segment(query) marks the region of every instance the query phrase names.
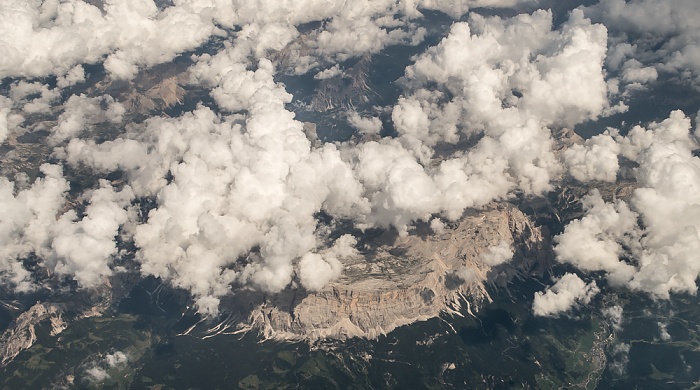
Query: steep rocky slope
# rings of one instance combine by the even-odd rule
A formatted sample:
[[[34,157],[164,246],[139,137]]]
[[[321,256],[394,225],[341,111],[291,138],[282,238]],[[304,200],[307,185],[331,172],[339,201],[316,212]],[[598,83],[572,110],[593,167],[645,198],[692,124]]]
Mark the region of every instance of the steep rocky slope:
[[[387,233],[377,241],[384,242],[366,254],[345,260],[343,276],[318,292],[306,292],[301,287],[288,289],[282,293],[263,297],[251,292],[238,294],[227,304],[226,311],[240,311],[238,318],[249,313],[243,323],[250,329],[259,330],[265,338],[282,339],[306,339],[312,341],[328,338],[342,339],[352,337],[374,338],[387,333],[400,326],[435,317],[442,312],[454,312],[463,304],[469,306],[489,299],[485,284],[490,282],[499,283],[510,279],[516,273],[528,271],[534,267],[546,267],[550,254],[547,235],[526,216],[511,204],[495,204],[485,211],[474,212],[435,235],[425,225],[404,238]],[[507,264],[493,266],[492,253],[498,247],[512,249],[513,255]],[[230,319],[227,325],[235,328],[235,321]],[[220,332],[223,328],[220,323],[216,328]]]

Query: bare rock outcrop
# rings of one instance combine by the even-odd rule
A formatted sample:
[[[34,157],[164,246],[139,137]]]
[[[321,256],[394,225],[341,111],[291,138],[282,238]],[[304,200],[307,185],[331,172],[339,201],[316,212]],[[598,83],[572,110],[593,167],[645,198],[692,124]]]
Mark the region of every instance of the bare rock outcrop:
[[[51,328],[50,335],[54,336],[60,333],[67,327],[67,323],[63,318],[63,310],[59,305],[51,303],[37,303],[28,310],[15,319],[13,326],[4,333],[0,339],[0,366],[4,366],[14,359],[20,352],[31,347],[37,341],[37,334],[36,327],[42,324],[48,324]]]
[[[128,293],[138,276],[134,273],[114,273],[110,278],[105,278],[105,284],[97,288],[75,291],[59,289],[57,279],[51,280],[50,275],[46,277],[60,293],[53,296],[51,302],[37,302],[16,317],[0,335],[0,366],[8,365],[21,351],[31,348],[35,344],[57,336],[70,325],[76,321],[86,318],[100,316]],[[9,304],[4,305],[14,310],[20,310],[21,304]]]
[[[374,338],[387,333],[400,326],[436,317],[445,311],[459,315],[461,304],[466,304],[468,312],[472,310],[471,306],[490,299],[485,285],[505,275],[510,279],[517,270],[525,271],[537,266],[546,266],[550,255],[548,237],[519,210],[510,204],[498,204],[484,211],[474,212],[436,234],[426,226],[405,237],[395,236],[393,241],[382,238],[386,243],[361,256],[345,260],[343,276],[318,292],[305,292],[302,287],[291,288],[282,293],[267,297],[260,303],[253,307],[246,322],[250,328],[259,330],[264,337],[283,340],[304,339],[312,342],[321,339],[343,339],[353,337]],[[495,266],[487,260],[487,254],[493,247],[511,247],[514,255],[507,266]],[[236,304],[244,306],[245,295],[239,296]]]

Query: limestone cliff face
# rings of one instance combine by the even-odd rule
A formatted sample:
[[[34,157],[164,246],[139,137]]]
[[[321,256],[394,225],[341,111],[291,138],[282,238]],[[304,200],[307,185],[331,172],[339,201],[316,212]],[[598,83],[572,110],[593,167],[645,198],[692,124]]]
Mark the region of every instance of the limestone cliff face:
[[[7,365],[21,352],[32,347],[40,337],[47,337],[45,331],[37,332],[38,328],[48,330],[48,337],[55,337],[75,321],[85,318],[99,316],[127,293],[127,288],[134,284],[128,280],[135,277],[133,273],[117,273],[105,280],[105,284],[94,289],[75,291],[65,290],[59,295],[54,296],[51,302],[37,302],[16,317],[5,331],[0,334],[0,366]],[[5,305],[19,311],[21,305],[16,306]]]
[[[27,349],[33,345],[37,339],[36,328],[39,324],[47,324],[51,326],[50,336],[55,336],[66,328],[67,325],[63,318],[63,309],[58,305],[50,303],[37,303],[28,310],[20,315],[14,322],[13,326],[0,337],[0,366],[4,366],[8,363],[23,350]]]
[[[549,254],[547,238],[524,214],[510,204],[498,204],[485,211],[475,212],[438,234],[417,231],[406,237],[399,237],[358,258],[346,260],[344,275],[318,293],[308,293],[295,288],[268,298],[253,309],[247,322],[269,339],[306,339],[312,341],[328,338],[342,339],[352,337],[375,338],[400,326],[436,317],[442,312],[454,312],[463,302],[470,306],[489,299],[485,286],[502,278],[511,278],[515,273],[537,266],[546,266]],[[507,266],[490,266],[484,255],[491,249],[504,243],[513,249],[513,257]]]

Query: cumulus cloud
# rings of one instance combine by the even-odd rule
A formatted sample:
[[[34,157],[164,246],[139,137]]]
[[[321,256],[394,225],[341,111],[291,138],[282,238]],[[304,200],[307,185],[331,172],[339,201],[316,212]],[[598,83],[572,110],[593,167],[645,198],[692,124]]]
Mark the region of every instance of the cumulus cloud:
[[[98,367],[90,367],[85,372],[87,380],[92,383],[97,384],[101,383],[110,378],[110,376],[104,368]]]
[[[103,122],[120,123],[126,111],[123,105],[110,96],[106,95],[95,98],[90,98],[82,95],[72,95],[63,105],[64,111],[58,118],[57,124],[52,129],[52,133],[50,137],[50,142],[54,144],[77,137],[81,132],[91,130],[89,127]]]
[[[10,91],[10,96],[16,105],[22,106],[22,111],[27,114],[45,114],[50,113],[52,105],[57,102],[60,97],[60,91],[56,88],[51,88],[47,85],[39,82],[27,82],[23,80],[12,84]]]
[[[122,370],[126,368],[129,361],[128,355],[121,351],[116,351],[116,352],[108,354],[104,356],[96,362],[93,362],[93,365],[85,370],[85,377],[91,384],[99,384],[111,378],[107,370]]]
[[[620,376],[625,375],[629,359],[630,344],[621,343],[615,345],[611,350],[611,354],[613,357],[612,361],[609,364],[611,370]]]
[[[360,116],[357,112],[353,112],[349,114],[348,119],[349,123],[358,130],[361,134],[366,135],[375,135],[379,134],[382,128],[382,124],[381,120],[377,117],[364,117]]]
[[[343,270],[343,265],[341,259],[358,256],[359,254],[355,248],[357,241],[354,237],[348,234],[345,234],[336,240],[332,247],[322,253],[308,253],[302,257],[299,263],[299,278],[303,287],[310,291],[316,291],[320,290],[330,282],[338,278],[341,274]]]
[[[445,230],[445,223],[443,222],[438,218],[434,218],[430,220],[430,227],[433,232],[437,234],[442,234]]]
[[[51,244],[55,257],[55,263],[52,267],[56,273],[71,276],[83,287],[94,287],[102,284],[102,277],[112,275],[110,264],[117,251],[114,239],[118,232],[119,227],[127,222],[129,218],[127,209],[133,196],[130,187],[126,186],[120,191],[115,191],[107,181],[101,181],[101,188],[93,191],[88,197],[89,203],[82,218],[78,220],[75,211],[71,210],[62,215],[54,225],[55,233]]]
[[[581,12],[574,10],[560,31],[552,31],[552,12],[540,10],[530,15],[524,14],[508,19],[471,14],[469,23],[455,23],[446,38],[437,46],[429,50],[407,69],[406,74],[412,87],[417,88],[431,81],[444,85],[449,92],[463,98],[465,101],[456,100],[452,103],[481,103],[480,110],[468,109],[474,105],[463,107],[464,122],[479,129],[490,125],[502,133],[504,127],[512,124],[513,116],[527,117],[534,116],[544,125],[559,124],[570,125],[598,116],[607,103],[602,65],[606,49],[606,29],[603,25],[590,23]]]
[[[591,300],[599,291],[594,281],[587,284],[575,274],[567,273],[559,279],[556,284],[544,292],[536,292],[533,304],[533,311],[536,316],[557,316],[568,311],[577,304],[588,304]]]
[[[700,11],[694,0],[603,0],[596,4],[583,9],[586,15],[596,21],[604,22],[619,38],[614,40],[610,50],[615,60],[609,63],[617,70],[621,67],[623,81],[630,83],[646,83],[656,80],[659,72],[668,73],[689,81],[696,87],[700,86],[700,40],[700,33],[696,26]]]
[[[700,273],[697,258],[700,248],[700,232],[698,224],[700,218],[700,159],[692,153],[698,146],[692,134],[691,122],[681,111],[674,111],[667,120],[644,127],[636,126],[625,137],[617,136],[620,153],[639,164],[635,174],[639,187],[634,192],[629,202],[617,201],[607,203],[595,192],[583,200],[586,216],[569,224],[562,235],[555,238],[557,244],[555,251],[560,261],[572,263],[585,271],[603,270],[612,284],[646,292],[661,298],[669,298],[670,294],[684,292],[697,293],[696,279]]]
[[[480,256],[483,262],[490,266],[494,266],[502,264],[511,260],[514,253],[512,248],[510,244],[505,241],[501,241],[498,245],[489,247],[486,252],[482,253]]]
[[[383,0],[371,2],[359,2],[351,3],[343,1],[305,0],[301,3],[293,2],[279,2],[260,0],[253,2],[242,0],[233,1],[236,11],[236,24],[245,24],[254,22],[267,23],[283,20],[294,25],[327,18],[336,15],[348,13],[357,15],[384,12],[388,9],[396,9],[410,17],[420,17],[419,9],[437,10],[447,13],[455,17],[460,17],[470,9],[478,7],[504,8],[531,2],[528,0],[459,0],[455,1],[437,0]]]
[[[618,331],[622,329],[622,324],[624,320],[623,310],[622,306],[618,305],[613,305],[604,309],[602,312],[605,318],[609,320],[613,328]]]
[[[667,342],[671,341],[671,336],[668,332],[667,328],[668,324],[666,323],[661,322],[657,322],[658,328],[659,326],[659,331],[660,337],[662,341]]]
[[[615,182],[617,178],[617,174],[619,167],[618,155],[620,154],[620,146],[610,134],[606,133],[594,136],[586,140],[584,144],[575,144],[564,151],[563,156],[569,174],[578,180],[584,182],[595,180],[610,182]]]
[[[104,180],[100,188],[83,195],[88,205],[80,219],[75,210],[64,211],[69,184],[63,176],[61,167],[44,163],[41,167],[42,177],[37,179],[27,189],[17,190],[14,183],[5,178],[0,178],[3,216],[0,220],[0,240],[4,243],[0,259],[0,278],[17,292],[24,292],[37,288],[30,272],[24,268],[22,261],[31,255],[37,256],[40,265],[52,273],[67,276],[75,280],[83,287],[94,287],[102,283],[102,277],[112,274],[110,264],[116,252],[115,238],[121,225],[129,221],[127,209],[133,196],[128,186],[117,192]]]
[[[438,10],[450,15],[455,18],[459,18],[468,12],[470,9],[482,7],[489,8],[503,8],[532,3],[530,0],[458,0],[454,1],[446,0],[408,0],[404,2],[406,8],[415,10],[420,9]]]
[[[80,65],[76,65],[63,76],[57,77],[57,84],[59,88],[64,88],[72,86],[85,81],[85,73],[84,68]]]
[[[547,11],[538,11],[530,15],[525,14],[509,19],[472,15],[468,23],[455,23],[445,39],[419,57],[406,71],[405,81],[413,93],[400,99],[393,111],[393,120],[403,144],[425,162],[433,155],[432,147],[440,143],[454,144],[462,139],[481,136],[481,140],[464,158],[475,175],[482,173],[493,178],[500,177],[501,186],[495,186],[491,198],[500,197],[514,186],[527,193],[539,194],[551,188],[550,181],[560,173],[561,167],[552,153],[552,144],[549,126],[571,125],[600,115],[607,106],[606,87],[602,68],[606,45],[606,27],[592,24],[578,12],[573,12],[560,31],[552,31],[552,14]],[[439,90],[425,88],[435,82]],[[488,161],[496,164],[489,167],[482,164]]]
[[[315,291],[342,274],[340,255],[319,245],[316,215],[320,210],[334,217],[349,218],[359,227],[393,227],[405,235],[415,219],[430,220],[436,213],[447,219],[458,219],[466,207],[477,207],[505,197],[514,190],[536,195],[551,188],[550,182],[562,169],[551,149],[552,142],[548,126],[571,124],[600,115],[607,103],[602,69],[606,30],[575,13],[560,31],[552,31],[552,13],[542,11],[509,19],[473,16],[468,23],[456,23],[443,41],[416,58],[415,64],[405,71],[406,92],[393,109],[393,120],[400,136],[353,144],[312,145],[304,134],[303,126],[286,107],[293,97],[275,79],[275,63],[263,57],[270,50],[278,50],[297,38],[293,24],[313,17],[317,4],[312,2],[302,18],[290,10],[284,25],[271,9],[269,28],[248,22],[218,54],[197,56],[190,71],[193,83],[209,88],[221,114],[203,106],[176,118],[155,117],[128,128],[119,138],[101,143],[75,137],[54,153],[71,164],[87,166],[101,172],[122,171],[134,197],[155,197],[156,205],[145,221],[132,229],[142,273],[160,277],[192,293],[200,313],[216,314],[220,297],[228,293],[232,284],[244,284],[274,292],[289,286],[296,268],[303,287]],[[65,139],[81,135],[78,129],[103,118],[104,113],[73,109],[65,111],[55,131]],[[473,137],[482,137],[470,151],[452,153],[441,162],[430,164],[435,146]],[[376,3],[361,9],[354,3],[336,12],[359,12],[392,29],[392,18],[379,20]],[[382,121],[350,114],[349,121],[366,134],[377,134]],[[494,264],[507,261],[512,255],[511,247],[495,246],[484,260]],[[319,15],[334,11],[332,5],[317,8]],[[243,4],[237,14],[242,24],[247,11]],[[59,133],[58,129],[72,123],[82,124]],[[100,258],[106,259],[110,252],[106,246]],[[104,267],[93,275],[108,274]],[[238,259],[248,258],[243,267]]]
[[[700,217],[700,159],[692,154],[697,147],[695,142],[690,136],[690,121],[680,112],[674,112],[667,120],[657,125],[653,125],[650,130],[657,138],[649,147],[642,150],[637,160],[640,166],[636,173],[640,188],[635,192],[630,204],[639,211],[646,233],[641,243],[646,250],[639,258],[640,270],[630,285],[634,288],[650,292],[667,299],[670,292],[697,292],[697,287],[695,282],[700,271],[696,256],[700,251],[700,236],[698,223]]]
[[[117,351],[112,354],[107,354],[104,359],[104,362],[111,368],[115,368],[124,367],[129,361],[129,357],[123,351]]]
[[[322,209],[334,216],[346,216],[368,208],[359,184],[333,144],[328,144],[312,150],[300,124],[283,106],[291,97],[272,80],[272,68],[269,62],[262,61],[259,70],[242,74],[241,83],[223,83],[221,87],[222,105],[247,109],[247,115],[219,116],[209,109],[201,107],[178,118],[153,118],[121,138],[99,144],[74,139],[58,152],[72,164],[85,164],[106,172],[119,169],[125,172],[136,196],[156,196],[157,207],[149,213],[147,222],[135,228],[133,237],[139,249],[137,255],[143,273],[161,277],[193,293],[200,311],[211,314],[217,311],[219,297],[226,294],[233,282],[251,284],[270,291],[279,291],[291,282],[294,261],[310,252],[317,246],[315,213]],[[253,261],[244,269],[231,269],[241,256],[245,256],[255,247],[259,248],[260,261]],[[214,65],[206,69],[210,77],[217,77],[218,68]],[[131,153],[131,160],[121,159],[122,153]]]
[[[9,99],[3,96],[0,96],[0,144],[4,143],[7,138],[10,130],[8,121],[8,117],[13,106],[13,102]]]
[[[319,80],[323,80],[343,75],[343,71],[340,68],[338,64],[334,65],[334,66],[319,72],[318,73],[314,75],[314,79]]]
[[[387,20],[389,25],[381,19],[373,20],[369,17],[358,17],[351,14],[346,18],[334,18],[332,22],[328,24],[327,28],[320,32],[317,37],[318,53],[326,58],[330,57],[342,61],[363,54],[375,54],[387,46],[405,43],[416,45],[421,42],[425,33],[425,29],[420,27],[413,31],[396,28],[390,29],[394,26],[393,19]]]
[[[609,283],[666,297],[672,292],[693,292],[700,269],[693,255],[700,252],[698,200],[700,169],[688,118],[678,112],[662,123],[634,127],[625,137],[613,129],[555,155],[551,129],[571,126],[619,111],[607,101],[619,81],[606,79],[604,64],[620,73],[621,84],[649,84],[690,56],[686,16],[665,15],[651,27],[639,24],[658,1],[608,1],[572,12],[562,25],[553,29],[552,12],[543,10],[508,18],[470,14],[466,21],[455,22],[441,41],[413,58],[401,80],[402,94],[389,109],[397,137],[379,138],[383,120],[353,112],[346,119],[364,138],[357,143],[311,143],[287,106],[294,98],[275,77],[283,66],[301,74],[317,68],[316,80],[341,75],[340,61],[377,52],[392,44],[418,45],[427,33],[414,22],[424,9],[439,10],[460,18],[469,8],[524,5],[525,1],[434,0],[357,2],[308,0],[299,3],[262,1],[180,1],[160,7],[150,0],[106,1],[101,8],[81,1],[24,1],[13,5],[0,2],[0,45],[8,54],[0,60],[0,77],[57,75],[56,86],[22,80],[10,83],[9,99],[0,98],[0,142],[6,139],[12,125],[21,121],[12,110],[29,115],[60,113],[49,129],[54,159],[103,174],[120,171],[126,185],[104,183],[78,196],[86,212],[64,211],[68,184],[57,165],[44,165],[43,176],[22,190],[3,177],[0,187],[6,212],[0,223],[3,246],[0,275],[20,292],[32,288],[31,276],[19,260],[34,253],[49,270],[91,288],[113,273],[111,265],[117,253],[114,237],[122,232],[135,242],[142,274],[156,276],[191,292],[200,313],[217,314],[219,299],[239,284],[276,292],[288,287],[296,275],[304,288],[315,292],[342,276],[342,258],[356,255],[352,236],[342,236],[329,248],[323,246],[317,213],[352,221],[356,227],[394,228],[405,235],[416,220],[429,221],[436,234],[444,229],[443,220],[456,220],[468,208],[507,198],[513,194],[542,195],[565,171],[579,181],[616,181],[620,155],[639,164],[635,172],[640,187],[628,202],[607,202],[594,190],[584,200],[585,217],[569,224],[556,240],[556,258],[586,271],[604,271]],[[109,96],[70,95],[58,111],[61,90],[85,81],[85,64],[101,62],[112,78],[132,78],[140,69],[172,60],[178,54],[201,45],[214,34],[229,34],[217,53],[192,55],[191,85],[208,89],[216,107],[199,106],[177,117],[155,117],[127,126],[121,134],[101,143],[93,138],[101,123],[121,123],[126,108]],[[547,292],[536,295],[534,309],[537,315],[558,315],[577,303],[588,303],[598,289],[569,273]],[[653,64],[642,42],[619,42],[608,50],[608,30],[586,18],[611,24],[617,32],[652,30],[670,39],[657,54],[664,64]],[[503,241],[487,250],[480,260],[492,266],[509,262],[514,250]],[[156,202],[144,220],[137,223],[131,204],[144,197]],[[317,29],[299,25],[321,20]]]
[[[417,26],[415,19],[422,17],[421,10],[437,10],[447,13],[457,19],[473,7],[488,7],[492,8],[509,7],[524,3],[532,3],[527,0],[463,0],[459,1],[425,0],[383,0],[368,2],[350,2],[339,0],[306,0],[301,3],[266,1],[235,1],[235,23],[244,27],[242,31],[255,31],[266,28],[261,26],[279,26],[287,31],[283,34],[274,34],[258,42],[269,41],[280,36],[286,37],[278,43],[288,43],[274,46],[278,49],[284,48],[285,71],[297,74],[303,74],[322,65],[378,52],[387,46],[399,44],[416,45],[423,41],[427,32],[426,28]],[[324,21],[321,26],[300,34],[295,27],[313,21]],[[334,64],[324,71],[317,73],[318,77],[326,77],[336,69]],[[263,44],[255,50],[258,59],[267,45]],[[237,34],[239,38],[247,34]]]
[[[581,269],[587,271],[604,270],[608,273],[611,283],[619,285],[626,284],[632,278],[635,271],[634,266],[622,260],[624,252],[623,245],[627,247],[634,245],[640,239],[637,224],[638,215],[629,209],[628,205],[624,202],[606,203],[602,198],[597,190],[593,190],[590,194],[583,199],[583,206],[586,214],[583,218],[570,222],[566,227],[564,233],[555,238],[555,252],[559,261],[574,264]]]
[[[527,194],[540,194],[551,189],[551,181],[561,173],[561,166],[552,152],[552,141],[549,126],[571,124],[600,115],[607,105],[605,83],[602,70],[606,41],[605,27],[591,23],[575,11],[560,31],[552,31],[552,14],[546,10],[509,19],[472,15],[468,23],[455,23],[447,36],[437,46],[429,48],[408,67],[403,81],[408,90],[393,108],[392,119],[399,134],[398,139],[364,143],[355,149],[356,171],[373,205],[372,213],[365,218],[368,223],[381,226],[394,226],[404,233],[407,224],[416,219],[428,219],[430,214],[442,213],[449,219],[458,218],[466,207],[479,207],[495,199],[505,198],[509,192],[516,189]],[[432,164],[436,145],[454,144],[471,138],[479,139],[473,148]]]
[[[229,48],[227,56],[235,58],[237,62],[248,62],[245,57],[249,53],[257,59],[268,58],[272,53],[287,73],[302,74],[327,65],[326,69],[316,73],[316,79],[324,79],[342,73],[336,62],[375,53],[390,45],[401,44],[419,44],[425,35],[425,29],[418,27],[401,14],[402,8],[392,0],[385,0],[369,2],[357,2],[308,0],[303,4],[260,1],[255,4],[244,2],[237,4],[236,23],[241,26],[241,30],[233,34],[235,45]],[[299,25],[311,21],[324,21],[320,26],[312,29],[305,27],[303,33],[296,29]],[[226,53],[220,53],[219,58]]]
[[[321,255],[313,253],[308,253],[301,258],[299,265],[299,274],[302,285],[308,290],[313,291],[317,291],[323,288],[326,284],[341,275],[342,269],[342,263],[334,257],[325,257]]]
[[[4,283],[14,287],[16,291],[25,292],[35,288],[31,278],[31,274],[22,265],[21,259],[27,257],[33,253],[45,258],[51,255],[50,248],[53,228],[56,224],[56,216],[62,208],[65,202],[65,196],[70,184],[63,178],[61,167],[54,165],[44,164],[41,168],[44,177],[37,179],[29,188],[15,192],[15,184],[4,177],[0,177],[0,205],[2,209],[0,221],[0,239],[3,244],[0,250],[0,277]]]
[[[650,66],[644,67],[642,63],[634,59],[626,61],[622,68],[622,80],[628,83],[635,83],[646,84],[655,81],[658,77],[658,73],[655,68]]]
[[[302,3],[270,1],[233,1],[211,0],[203,1],[181,0],[165,6],[151,0],[108,1],[95,4],[81,0],[57,1],[22,0],[18,1],[4,0],[0,5],[0,47],[4,48],[0,69],[0,78],[22,76],[27,77],[60,76],[58,86],[63,88],[85,80],[81,65],[102,62],[107,72],[114,78],[133,78],[140,68],[167,62],[182,52],[197,48],[214,35],[227,34],[219,26],[231,29],[235,25],[241,27],[241,35],[258,32],[273,40],[286,37],[270,48],[280,49],[297,35],[295,26],[312,21],[327,21],[321,30],[316,31],[308,46],[320,57],[344,59],[361,54],[375,53],[388,45],[399,43],[418,44],[426,32],[408,21],[421,15],[418,9],[436,9],[459,17],[471,7],[505,7],[526,2],[521,0],[480,1],[466,0],[455,2],[436,1],[390,0],[358,2],[307,0]]]
[[[99,7],[81,0],[55,1],[23,0],[19,1],[3,0],[0,4],[0,44],[4,54],[0,62],[0,78],[21,76],[36,77],[51,75],[65,76],[61,85],[69,85],[80,80],[80,70],[75,68],[79,64],[100,62],[105,55],[104,68],[113,76],[119,78],[132,78],[141,66],[150,66],[172,60],[178,53],[195,48],[218,30],[213,21],[221,19],[212,12],[202,12],[203,8],[181,0],[174,6],[159,9],[152,0],[106,1]]]

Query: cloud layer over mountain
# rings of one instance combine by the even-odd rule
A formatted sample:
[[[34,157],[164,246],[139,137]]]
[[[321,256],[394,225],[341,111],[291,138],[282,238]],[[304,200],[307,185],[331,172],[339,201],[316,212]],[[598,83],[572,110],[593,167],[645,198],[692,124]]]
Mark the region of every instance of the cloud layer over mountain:
[[[95,287],[116,271],[117,237],[134,242],[141,274],[156,276],[191,293],[200,313],[216,315],[221,297],[242,286],[278,293],[295,282],[314,292],[343,274],[340,258],[357,255],[353,235],[330,235],[317,216],[323,214],[362,229],[378,227],[407,234],[419,219],[439,230],[443,221],[458,220],[465,210],[517,195],[543,196],[564,178],[587,182],[617,180],[621,157],[639,165],[633,172],[639,186],[629,201],[605,202],[595,190],[584,201],[585,217],[570,223],[556,241],[557,259],[586,271],[604,271],[610,285],[644,291],[665,299],[673,292],[695,292],[698,274],[700,167],[689,117],[678,111],[662,122],[635,127],[627,133],[611,129],[559,154],[551,131],[612,115],[626,108],[616,101],[620,86],[652,83],[662,74],[674,74],[682,82],[698,80],[695,9],[691,0],[674,2],[687,13],[664,12],[663,2],[608,0],[572,11],[561,25],[554,26],[552,10],[535,10],[537,2],[512,0],[417,0],[358,2],[309,0],[301,2],[270,1],[178,0],[167,6],[150,0],[110,1],[0,1],[0,77],[7,81],[9,97],[0,97],[0,142],[8,142],[44,117],[53,160],[32,183],[1,177],[0,278],[18,293],[40,285],[21,261],[33,255],[49,273],[74,278],[83,288]],[[308,138],[303,125],[289,109],[295,98],[278,77],[283,73],[325,80],[342,75],[345,61],[378,53],[390,46],[415,47],[431,32],[420,22],[427,11],[441,11],[455,18],[444,37],[412,58],[401,79],[402,93],[394,103],[374,110],[388,114],[395,136],[379,137],[385,123],[378,117],[350,111],[349,123],[366,137],[360,141],[320,143]],[[70,90],[86,81],[88,65],[101,64],[106,82],[129,82],[151,67],[168,63],[185,54],[190,88],[206,91],[211,100],[177,116],[153,116],[141,122],[130,122],[127,106],[110,94],[71,94]],[[535,297],[535,315],[555,315],[592,298],[598,286],[568,273],[550,289]],[[62,169],[86,170],[102,177],[119,172],[120,181],[95,181],[93,188],[74,195]],[[513,257],[513,247],[495,245],[485,261],[495,266]],[[467,11],[477,7],[518,8],[517,16],[488,16]],[[151,199],[148,215],[139,215],[138,204]],[[103,127],[118,129],[113,136],[99,136]]]

